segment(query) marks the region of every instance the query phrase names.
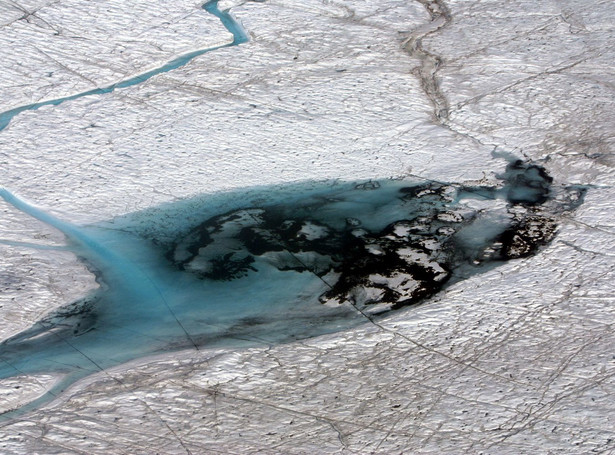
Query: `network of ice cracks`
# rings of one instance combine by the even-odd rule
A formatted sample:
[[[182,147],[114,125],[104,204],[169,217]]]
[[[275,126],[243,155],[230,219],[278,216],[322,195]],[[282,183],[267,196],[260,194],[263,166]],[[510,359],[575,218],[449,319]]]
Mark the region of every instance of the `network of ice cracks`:
[[[492,186],[505,165],[493,150],[508,150],[545,168],[558,185],[591,185],[583,206],[557,216],[558,235],[542,252],[452,284],[428,303],[343,332],[294,343],[233,350],[184,351],[114,368],[78,383],[42,409],[3,424],[1,446],[6,453],[122,452],[149,446],[165,453],[236,452],[259,450],[266,453],[477,452],[517,453],[526,451],[609,452],[612,442],[612,279],[612,166],[611,11],[604,3],[456,2],[366,3],[276,2],[225,4],[249,33],[251,42],[202,55],[185,66],[133,86],[19,114],[0,133],[4,187],[80,226],[201,193],[311,179],[359,181],[396,177]],[[178,3],[162,6],[109,4],[107,10],[94,12],[82,3],[33,4],[3,8],[5,52],[24,57],[3,74],[3,111],[106,86],[158,67],[185,53],[233,42],[219,21],[193,5]],[[78,299],[97,286],[92,273],[67,250],[62,235],[6,204],[2,220],[2,311],[4,339],[25,329],[54,308]],[[8,408],[21,405],[53,387],[56,377],[42,374],[3,381],[2,399]],[[79,46],[94,46],[96,60]]]

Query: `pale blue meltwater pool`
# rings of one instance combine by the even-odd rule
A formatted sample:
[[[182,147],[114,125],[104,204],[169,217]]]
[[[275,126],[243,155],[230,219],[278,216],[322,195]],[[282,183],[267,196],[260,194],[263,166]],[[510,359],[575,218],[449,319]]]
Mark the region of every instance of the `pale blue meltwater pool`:
[[[424,301],[452,282],[505,261],[531,255],[550,242],[556,233],[555,212],[574,209],[583,199],[584,189],[570,187],[553,190],[551,179],[540,167],[518,161],[509,163],[498,186],[468,186],[438,182],[387,180],[360,182],[313,182],[208,195],[162,206],[95,225],[78,226],[58,219],[1,188],[0,195],[15,208],[64,232],[72,251],[96,272],[101,286],[96,292],[55,312],[26,331],[0,344],[0,379],[24,374],[57,373],[64,379],[47,394],[26,408],[38,406],[81,377],[148,355],[177,350],[276,344],[350,328],[394,309]],[[480,210],[470,208],[472,201],[481,201]]]

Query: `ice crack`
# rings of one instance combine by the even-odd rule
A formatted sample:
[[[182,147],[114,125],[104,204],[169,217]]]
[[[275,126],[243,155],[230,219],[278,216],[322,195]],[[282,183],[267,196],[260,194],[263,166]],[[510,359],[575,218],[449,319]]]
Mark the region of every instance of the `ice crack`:
[[[441,89],[439,83],[437,76],[437,72],[442,62],[441,57],[424,49],[422,42],[424,38],[445,28],[451,22],[452,17],[446,5],[440,0],[417,0],[425,7],[431,18],[431,22],[414,30],[410,37],[404,41],[403,47],[410,55],[419,59],[421,64],[417,70],[417,75],[420,81],[422,88],[432,104],[434,113],[434,120],[441,125],[445,124],[448,120],[448,114],[449,110],[448,101]]]

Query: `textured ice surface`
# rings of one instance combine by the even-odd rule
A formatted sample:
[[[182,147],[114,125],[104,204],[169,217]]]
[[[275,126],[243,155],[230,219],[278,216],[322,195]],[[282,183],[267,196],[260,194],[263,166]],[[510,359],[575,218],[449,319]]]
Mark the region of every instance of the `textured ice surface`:
[[[210,46],[190,51],[174,57],[163,64],[123,79],[102,87],[98,87],[61,97],[52,98],[37,102],[18,106],[0,113],[0,130],[4,129],[14,117],[25,111],[37,110],[46,106],[57,106],[65,102],[96,95],[103,95],[111,93],[117,89],[123,89],[142,83],[155,76],[182,67],[198,56],[227,47],[245,43],[248,39],[244,29],[225,11],[220,11],[218,7],[218,0],[210,0],[201,7],[213,16],[219,19],[221,23],[233,37],[229,43]],[[54,73],[48,74],[48,78]]]
[[[119,453],[145,450],[169,453],[349,453],[535,453],[608,453],[614,449],[613,282],[614,278],[613,161],[613,9],[610,1],[480,1],[338,2],[271,0],[264,2],[224,2],[250,33],[250,43],[202,55],[186,66],[125,89],[20,114],[0,134],[0,183],[70,222],[83,225],[190,196],[227,189],[311,179],[361,180],[415,174],[437,181],[493,186],[503,164],[490,156],[493,149],[512,151],[545,167],[556,183],[592,185],[583,205],[572,214],[557,216],[558,236],[537,255],[516,260],[451,285],[428,303],[357,328],[301,342],[242,350],[185,351],[111,369],[80,382],[43,409],[1,426],[1,450],[6,453]],[[87,77],[101,75],[101,87],[169,60],[173,53],[232,40],[219,22],[195,5],[145,3],[148,16],[140,8],[114,15],[91,14],[92,1],[47,17],[39,7],[62,9],[68,3],[30,1],[0,6],[11,26],[2,29],[3,49],[12,57],[1,76],[9,89],[0,91],[4,109],[92,89],[94,85],[53,62],[62,51],[75,60],[87,54],[94,64]],[[4,280],[0,297],[2,332],[7,337],[27,328],[51,309],[75,300],[97,285],[70,252],[47,249],[64,248],[62,235],[2,203],[0,255]],[[14,39],[16,26],[46,33],[37,16],[66,30],[103,30],[105,37],[61,39]],[[4,383],[1,399],[16,405],[40,395],[56,378],[20,376],[21,389],[15,389],[15,381]],[[152,23],[152,15],[162,22],[147,35],[125,21]],[[130,51],[113,53],[114,38],[129,35]],[[42,75],[54,66],[53,86]],[[474,199],[465,203],[479,210],[482,203]],[[98,52],[79,50],[86,43]]]
[[[65,97],[118,83],[136,74],[141,74],[184,55],[220,45],[232,40],[216,17],[208,14],[194,2],[180,1],[165,6],[163,13],[148,2],[139,0],[130,3],[114,0],[102,3],[92,3],[79,0],[55,1],[35,0],[21,3],[6,2],[0,10],[0,22],[4,28],[0,40],[0,54],[6,64],[0,77],[3,111],[47,100]]]

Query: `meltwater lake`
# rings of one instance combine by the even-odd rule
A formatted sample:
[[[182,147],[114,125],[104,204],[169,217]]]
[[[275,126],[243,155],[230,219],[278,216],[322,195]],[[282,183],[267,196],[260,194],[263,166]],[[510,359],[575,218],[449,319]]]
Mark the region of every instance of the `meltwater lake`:
[[[344,330],[379,317],[389,311],[424,301],[448,284],[511,259],[532,255],[556,236],[556,214],[573,209],[583,201],[584,189],[579,187],[553,188],[552,180],[540,166],[512,160],[501,175],[498,186],[475,186],[429,181],[386,180],[357,182],[307,182],[282,186],[254,188],[222,194],[206,195],[157,207],[94,225],[78,226],[63,221],[1,188],[0,195],[17,209],[64,232],[71,250],[97,274],[100,288],[90,296],[57,310],[26,331],[0,343],[0,378],[29,374],[54,373],[63,378],[54,388],[27,408],[37,407],[80,378],[141,357],[183,349],[269,345]]]

